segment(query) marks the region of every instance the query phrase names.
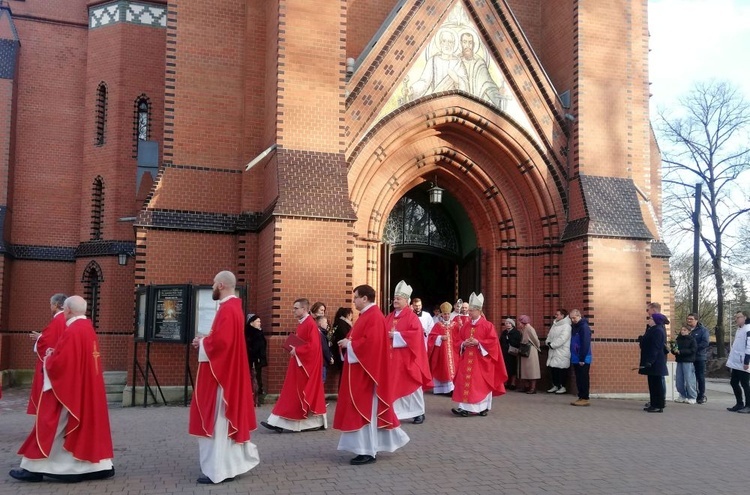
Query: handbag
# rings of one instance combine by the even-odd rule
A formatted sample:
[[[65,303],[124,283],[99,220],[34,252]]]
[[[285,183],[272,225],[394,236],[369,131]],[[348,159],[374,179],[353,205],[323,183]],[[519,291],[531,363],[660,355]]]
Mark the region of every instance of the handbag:
[[[530,356],[531,348],[532,344],[529,342],[525,342],[527,343],[521,343],[519,349],[519,355],[523,357],[528,357]]]
[[[508,354],[513,356],[517,356],[519,353],[519,348],[511,345],[509,345],[508,350]]]

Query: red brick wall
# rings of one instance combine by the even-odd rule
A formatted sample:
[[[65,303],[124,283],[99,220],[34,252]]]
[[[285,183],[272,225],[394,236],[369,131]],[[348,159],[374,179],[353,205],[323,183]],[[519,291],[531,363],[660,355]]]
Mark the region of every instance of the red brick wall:
[[[15,180],[13,185],[14,201],[12,207],[15,219],[10,240],[16,244],[47,245],[75,247],[78,243],[81,214],[79,203],[71,198],[80,198],[81,190],[84,130],[87,116],[85,111],[86,36],[85,19],[84,27],[17,19],[16,24],[22,46],[17,76],[18,82],[18,100],[16,118]]]
[[[279,0],[281,21],[285,27],[279,38],[279,70],[283,75],[279,80],[279,104],[277,108],[278,133],[276,142],[284,148],[332,153],[342,153],[342,120],[344,109],[345,49],[345,30],[343,25],[346,2],[330,0],[323,2],[312,3],[307,0]]]
[[[531,41],[537,55],[558,93],[571,90],[575,80],[575,31],[569,27],[575,23],[574,0],[559,0],[552,2],[541,2],[539,9],[541,24],[539,42]]]
[[[615,177],[633,177],[638,185],[644,184],[643,175],[647,170],[649,162],[647,46],[647,31],[645,23],[646,0],[613,0],[608,2],[581,0],[577,4],[578,20],[578,64],[579,77],[574,96],[577,106],[578,136],[587,136],[579,141],[578,169],[583,173]]]
[[[379,29],[397,2],[396,0],[383,0],[375,2],[367,0],[350,0],[347,2],[346,27],[346,37],[347,41],[346,52],[346,57],[356,59],[366,48],[368,43]]]

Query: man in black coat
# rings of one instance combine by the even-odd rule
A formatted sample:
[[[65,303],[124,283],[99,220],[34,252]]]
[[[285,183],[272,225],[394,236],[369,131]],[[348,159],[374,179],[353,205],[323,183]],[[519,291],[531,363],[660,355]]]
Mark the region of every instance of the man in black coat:
[[[639,373],[647,376],[650,399],[650,406],[643,409],[650,413],[662,413],[665,405],[665,392],[663,382],[663,377],[668,375],[665,350],[666,342],[666,330],[664,325],[669,321],[662,313],[653,313],[648,320],[648,327],[640,342],[641,350]]]

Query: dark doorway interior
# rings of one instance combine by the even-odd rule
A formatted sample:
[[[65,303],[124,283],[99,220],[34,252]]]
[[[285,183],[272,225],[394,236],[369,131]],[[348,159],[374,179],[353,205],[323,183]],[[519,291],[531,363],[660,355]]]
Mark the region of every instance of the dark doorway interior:
[[[422,300],[424,309],[432,312],[432,308],[446,302],[455,303],[456,263],[452,259],[431,253],[419,252],[399,252],[391,254],[391,295],[397,283],[401,280],[405,280],[413,289],[412,298],[417,297]]]

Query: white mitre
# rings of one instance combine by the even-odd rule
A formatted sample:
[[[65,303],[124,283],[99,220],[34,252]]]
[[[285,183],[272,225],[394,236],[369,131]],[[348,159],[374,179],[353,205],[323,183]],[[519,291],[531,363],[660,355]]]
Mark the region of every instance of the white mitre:
[[[479,294],[478,295],[472,292],[469,298],[469,307],[472,309],[477,309],[481,310],[483,305],[484,299],[483,295],[481,293]]]
[[[413,289],[412,287],[407,284],[403,279],[395,286],[394,296],[401,297],[408,299],[410,299]]]

